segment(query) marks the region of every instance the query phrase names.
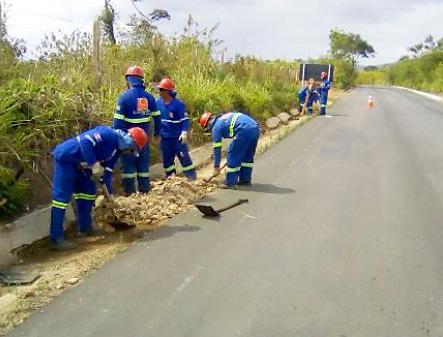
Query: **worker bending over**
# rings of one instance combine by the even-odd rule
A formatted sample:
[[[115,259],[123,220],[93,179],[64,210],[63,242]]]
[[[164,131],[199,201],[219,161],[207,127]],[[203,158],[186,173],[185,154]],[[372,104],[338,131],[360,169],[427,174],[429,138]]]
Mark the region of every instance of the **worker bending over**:
[[[314,88],[314,79],[312,78],[310,79],[309,79],[306,87],[298,92],[299,106],[299,112],[302,113],[306,101],[306,105],[307,113],[308,115],[312,115],[313,111],[313,104],[318,101],[319,97],[319,93]]]
[[[157,110],[155,99],[151,94],[145,91],[144,80],[144,70],[138,66],[131,66],[126,71],[125,76],[128,88],[118,99],[116,110],[114,116],[113,127],[127,132],[128,129],[135,127],[140,127],[148,134],[150,134],[150,125],[153,116],[156,124],[160,124],[160,114]],[[150,167],[150,153],[149,142],[139,151],[139,157],[135,157],[133,153],[125,154],[121,155],[122,173],[122,183],[125,194],[129,195],[136,192],[136,187],[135,182],[137,178],[138,185],[138,192],[147,193],[150,188],[149,165]]]
[[[225,184],[221,185],[222,188],[235,189],[237,185],[250,185],[252,176],[254,157],[260,134],[260,129],[257,121],[244,113],[236,112],[231,112],[216,116],[210,112],[206,112],[200,118],[199,122],[206,132],[212,133],[214,169],[213,176],[219,175],[221,159],[222,143],[222,138],[234,138],[229,146],[227,156],[227,172]]]
[[[53,249],[61,251],[75,249],[76,245],[64,239],[64,229],[63,224],[66,210],[73,194],[76,200],[77,214],[77,223],[80,235],[85,236],[95,235],[95,231],[92,225],[92,218],[91,213],[96,196],[96,185],[92,179],[93,175],[103,179],[108,189],[112,194],[112,176],[113,168],[120,154],[133,154],[138,155],[148,142],[148,137],[144,130],[137,127],[129,129],[127,133],[121,130],[116,130],[106,126],[98,126],[56,146],[53,152],[54,161],[52,195],[53,195],[51,214],[50,237]]]
[[[158,127],[156,122],[155,129],[155,136],[161,135],[161,141],[160,145],[162,153],[164,169],[167,177],[176,173],[175,158],[177,156],[182,166],[183,173],[190,180],[196,180],[196,171],[189,153],[188,145],[188,134],[190,126],[190,122],[185,105],[180,99],[176,98],[175,84],[170,78],[164,78],[157,86],[160,96],[157,100],[157,106],[161,115],[161,122]]]

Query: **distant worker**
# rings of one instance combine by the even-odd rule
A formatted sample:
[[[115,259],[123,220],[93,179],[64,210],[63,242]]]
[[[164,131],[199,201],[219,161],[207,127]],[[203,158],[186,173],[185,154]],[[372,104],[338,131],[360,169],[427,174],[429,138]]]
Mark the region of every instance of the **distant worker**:
[[[251,117],[243,113],[237,112],[231,112],[216,116],[210,112],[206,112],[200,118],[199,122],[205,131],[212,134],[214,169],[213,176],[220,175],[220,167],[222,151],[222,138],[234,138],[230,144],[227,155],[227,173],[225,183],[220,188],[235,189],[237,185],[251,185],[254,158],[260,134],[259,124]]]
[[[142,68],[138,66],[131,66],[126,71],[125,76],[128,88],[118,99],[116,110],[114,115],[113,128],[125,131],[133,127],[141,127],[147,134],[151,133],[150,126],[153,116],[155,124],[160,124],[160,114],[157,109],[155,98],[149,93],[145,91],[144,80],[144,72]],[[136,192],[136,178],[138,183],[138,192],[147,193],[150,188],[149,165],[150,167],[150,149],[148,144],[140,150],[139,157],[136,157],[132,154],[125,154],[121,156],[122,172],[122,183],[125,194],[129,195]]]
[[[127,133],[121,130],[115,130],[106,126],[98,126],[64,142],[56,146],[53,152],[54,164],[52,193],[53,197],[51,213],[50,236],[53,250],[61,251],[75,249],[76,245],[64,239],[64,230],[63,223],[66,210],[73,194],[76,200],[77,212],[77,225],[82,236],[90,236],[96,233],[93,227],[91,213],[96,196],[96,187],[92,177],[103,178],[108,189],[112,194],[112,176],[113,168],[120,154],[134,153],[136,155],[145,147],[148,141],[148,137],[144,130],[137,127],[129,129]]]
[[[161,122],[159,126],[155,125],[155,136],[161,135],[160,145],[163,159],[163,164],[166,176],[170,176],[176,174],[175,157],[178,157],[181,164],[184,175],[190,180],[196,180],[196,171],[189,153],[188,143],[190,123],[189,117],[185,105],[180,99],[176,98],[175,84],[170,78],[163,78],[156,87],[159,91],[160,98],[157,99],[157,106],[161,115]]]
[[[321,84],[318,90],[319,90],[320,96],[320,115],[324,115],[326,114],[326,110],[328,98],[328,93],[331,87],[331,83],[328,79],[328,73],[326,72],[321,72]]]
[[[306,101],[306,105],[307,113],[308,115],[312,115],[313,111],[313,104],[318,101],[319,97],[319,93],[314,88],[314,83],[315,83],[313,78],[309,79],[306,87],[298,92],[299,106],[299,112],[302,113]]]

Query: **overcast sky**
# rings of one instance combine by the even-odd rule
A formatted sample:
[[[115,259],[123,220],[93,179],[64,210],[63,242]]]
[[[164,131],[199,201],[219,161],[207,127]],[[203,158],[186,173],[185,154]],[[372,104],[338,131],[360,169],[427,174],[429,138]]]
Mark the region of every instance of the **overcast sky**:
[[[229,55],[242,54],[250,54],[267,59],[289,59],[315,57],[328,52],[328,32],[334,27],[361,34],[377,51],[376,57],[362,62],[364,64],[381,64],[395,61],[406,52],[406,47],[423,40],[429,33],[436,37],[443,37],[443,0],[312,0],[308,1],[290,0],[144,0],[140,6],[148,13],[155,8],[166,9],[172,17],[171,21],[160,22],[159,28],[162,33],[170,35],[182,30],[190,13],[202,26],[211,26],[221,23],[215,37],[225,40],[223,46],[227,48]],[[5,0],[9,5],[8,14],[9,35],[25,39],[31,48],[39,43],[45,33],[61,30],[66,33],[76,28],[90,31],[93,21],[103,5],[104,0]],[[135,12],[129,0],[111,0],[118,14],[118,24],[123,27],[128,21],[128,15]]]

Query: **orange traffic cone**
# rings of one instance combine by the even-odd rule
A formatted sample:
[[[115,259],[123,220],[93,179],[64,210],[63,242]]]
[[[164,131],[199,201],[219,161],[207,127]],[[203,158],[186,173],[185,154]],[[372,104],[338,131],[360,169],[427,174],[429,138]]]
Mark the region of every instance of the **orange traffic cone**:
[[[367,104],[367,108],[370,109],[374,107],[374,103],[373,98],[374,97],[370,96],[368,98]]]

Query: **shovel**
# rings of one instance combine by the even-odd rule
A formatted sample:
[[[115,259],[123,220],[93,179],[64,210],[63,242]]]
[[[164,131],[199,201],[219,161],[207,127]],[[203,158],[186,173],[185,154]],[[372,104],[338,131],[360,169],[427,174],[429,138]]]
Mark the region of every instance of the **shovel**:
[[[125,230],[134,227],[134,226],[117,220],[117,218],[114,214],[114,220],[109,223],[109,225],[113,227],[116,230]],[[99,182],[101,188],[107,201],[113,205],[114,201],[102,177],[98,182]]]
[[[196,208],[207,217],[218,217],[222,214],[221,213],[244,203],[248,203],[248,199],[239,199],[239,200],[232,204],[223,208],[216,210],[211,206],[204,205],[198,204],[195,205]]]

